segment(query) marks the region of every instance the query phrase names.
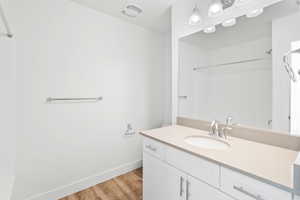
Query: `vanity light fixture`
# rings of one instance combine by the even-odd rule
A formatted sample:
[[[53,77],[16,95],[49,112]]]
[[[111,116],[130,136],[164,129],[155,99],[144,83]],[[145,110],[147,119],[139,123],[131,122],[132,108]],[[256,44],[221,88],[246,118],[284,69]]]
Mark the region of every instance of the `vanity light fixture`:
[[[230,18],[232,19],[228,19],[224,21],[223,20],[222,26],[226,27],[230,27],[235,25],[236,23],[236,18]]]
[[[262,14],[264,10],[263,8],[261,8],[253,10],[246,14],[247,17],[250,18],[256,17]]]
[[[202,21],[202,19],[200,11],[198,7],[197,8],[197,4],[193,9],[192,15],[190,16],[189,20],[189,24],[192,25],[197,25],[201,23]]]
[[[213,0],[209,7],[208,14],[209,17],[215,17],[220,16],[223,12],[224,11],[223,4],[221,1],[222,0]]]
[[[211,33],[217,32],[216,31],[216,27],[215,26],[212,26],[204,28],[203,32],[208,34]]]

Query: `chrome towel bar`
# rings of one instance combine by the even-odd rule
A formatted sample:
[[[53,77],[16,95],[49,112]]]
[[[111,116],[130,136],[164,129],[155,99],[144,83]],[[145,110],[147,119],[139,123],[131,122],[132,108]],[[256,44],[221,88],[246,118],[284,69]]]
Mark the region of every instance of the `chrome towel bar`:
[[[56,98],[48,97],[46,100],[47,103],[49,103],[57,101],[99,101],[103,100],[103,97],[89,98]]]
[[[200,67],[194,67],[193,69],[194,71],[201,70],[205,70],[221,67],[234,65],[238,64],[254,62],[267,60],[271,60],[270,56],[272,56],[272,49],[269,50],[264,52],[266,53],[265,54],[269,55],[267,57],[263,57],[250,59],[241,60],[232,62],[217,64],[213,65],[209,65]]]
[[[254,62],[259,61],[268,60],[272,60],[268,58],[255,58],[253,59],[243,60],[239,61],[231,62],[219,64],[206,66],[198,67],[194,67],[193,69],[194,71],[201,70],[206,70],[216,68],[227,66],[239,64],[246,63]]]

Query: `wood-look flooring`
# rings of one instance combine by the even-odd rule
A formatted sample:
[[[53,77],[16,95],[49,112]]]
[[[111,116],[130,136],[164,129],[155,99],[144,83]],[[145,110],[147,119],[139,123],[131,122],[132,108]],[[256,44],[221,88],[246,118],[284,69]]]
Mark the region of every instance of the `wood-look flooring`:
[[[142,168],[135,170],[126,174],[120,176],[107,181],[96,185],[87,189],[68,196],[59,200],[142,200]]]

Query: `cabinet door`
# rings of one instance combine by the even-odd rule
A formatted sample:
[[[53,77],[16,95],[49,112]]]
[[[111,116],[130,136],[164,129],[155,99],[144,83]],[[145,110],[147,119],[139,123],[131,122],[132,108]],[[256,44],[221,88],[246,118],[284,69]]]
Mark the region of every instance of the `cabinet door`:
[[[192,177],[188,177],[188,181],[186,184],[186,192],[187,190],[186,196],[186,200],[234,200],[228,196],[217,189],[216,189],[211,186],[207,185],[207,184]]]
[[[144,179],[143,188],[143,200],[183,200],[184,194],[184,188],[186,177],[183,173],[179,171],[146,152],[143,152],[143,181]]]
[[[143,152],[143,199],[146,200],[164,200],[164,192],[163,187],[165,179],[165,174],[163,174],[163,172],[165,167],[163,162],[146,152]]]
[[[166,165],[166,170],[165,172],[166,176],[165,189],[166,187],[167,198],[164,200],[185,200],[186,196],[186,188],[185,186],[187,182],[187,176],[186,174],[171,166],[167,164]]]

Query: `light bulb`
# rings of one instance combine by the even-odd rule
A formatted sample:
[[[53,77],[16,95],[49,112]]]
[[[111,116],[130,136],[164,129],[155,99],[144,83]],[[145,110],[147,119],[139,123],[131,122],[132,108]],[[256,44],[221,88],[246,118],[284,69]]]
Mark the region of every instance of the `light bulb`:
[[[214,0],[209,7],[208,14],[209,17],[216,17],[222,14],[223,12],[223,5],[220,0]]]
[[[193,12],[189,19],[189,24],[192,25],[197,25],[201,23],[202,21],[202,19],[200,11],[197,6],[193,9]]]
[[[263,8],[261,8],[253,10],[246,14],[247,17],[250,18],[256,17],[262,14],[264,10]]]
[[[235,25],[236,23],[236,19],[235,18],[231,18],[231,19],[226,20],[221,24],[225,27],[230,27]]]
[[[216,27],[215,26],[212,26],[204,28],[203,32],[206,33],[214,33],[216,31]]]

